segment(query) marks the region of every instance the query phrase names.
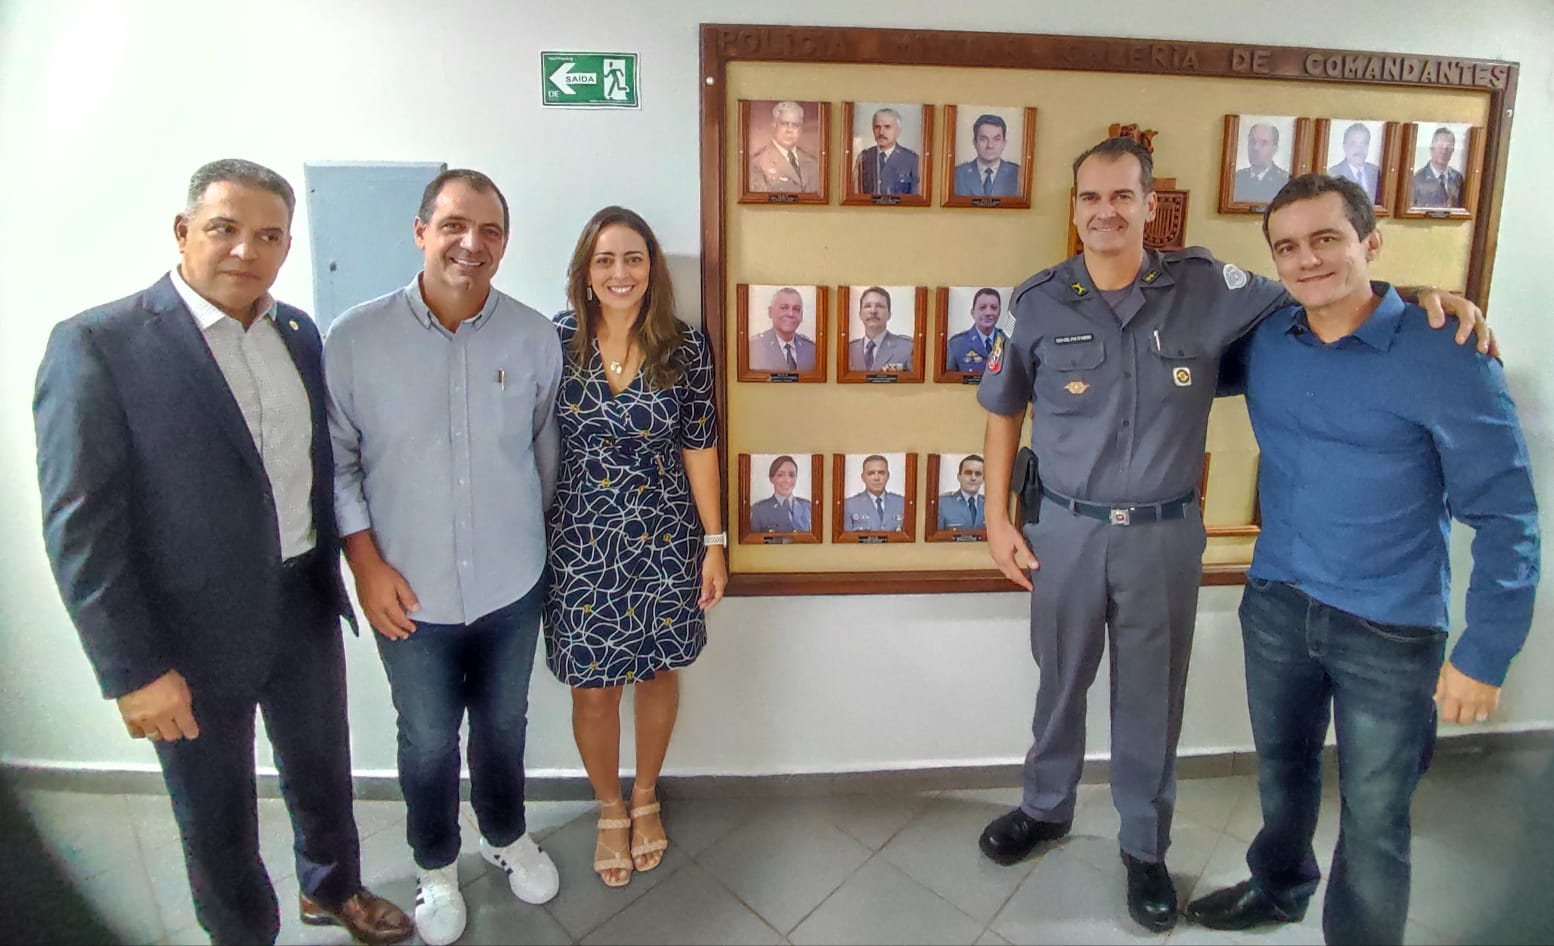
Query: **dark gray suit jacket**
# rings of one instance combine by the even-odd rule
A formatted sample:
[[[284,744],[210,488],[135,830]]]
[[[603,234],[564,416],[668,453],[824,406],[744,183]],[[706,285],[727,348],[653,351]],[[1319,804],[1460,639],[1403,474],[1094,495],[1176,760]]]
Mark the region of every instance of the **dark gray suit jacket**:
[[[55,579],[106,698],[114,698],[142,687],[172,669],[184,675],[193,690],[235,695],[256,692],[289,634],[339,632],[339,616],[354,624],[339,568],[339,546],[332,501],[332,452],[326,421],[319,332],[305,313],[281,304],[275,321],[302,379],[311,404],[313,482],[311,496],[316,543],[309,581],[318,594],[315,614],[281,614],[280,541],[269,480],[241,412],[198,326],[167,276],[143,292],[79,314],[55,326],[38,372],[34,405],[45,543]]]

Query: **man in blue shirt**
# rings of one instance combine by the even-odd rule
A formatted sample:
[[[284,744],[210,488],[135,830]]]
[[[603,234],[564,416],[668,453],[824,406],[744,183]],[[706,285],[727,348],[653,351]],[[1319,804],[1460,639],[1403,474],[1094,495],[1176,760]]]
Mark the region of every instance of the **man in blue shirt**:
[[[1527,452],[1500,364],[1432,329],[1389,285],[1369,282],[1368,267],[1382,248],[1369,195],[1351,181],[1315,174],[1297,178],[1280,190],[1266,212],[1264,227],[1281,280],[1298,303],[1273,313],[1226,357],[1226,386],[1243,386],[1262,455],[1259,487],[1262,527],[1241,608],[1250,717],[1258,753],[1263,826],[1246,856],[1252,879],[1191,902],[1186,916],[1206,926],[1226,930],[1301,919],[1321,876],[1311,845],[1321,799],[1320,755],[1331,716],[1336,722],[1343,813],[1322,920],[1327,943],[1401,943],[1408,909],[1411,798],[1433,747],[1437,714],[1448,723],[1483,722],[1496,707],[1507,668],[1528,634],[1539,571],[1539,532]],[[1449,579],[1447,536],[1452,516],[1475,530],[1465,629],[1444,665]]]
[[[560,343],[549,319],[490,285],[507,247],[510,216],[505,199],[487,175],[455,168],[439,175],[427,186],[413,229],[425,266],[407,287],[348,310],[332,325],[324,350],[337,514],[363,612],[373,627],[398,716],[398,771],[407,810],[407,839],[418,868],[416,931],[431,946],[450,943],[462,935],[468,917],[457,875],[461,720],[468,712],[471,789],[482,858],[506,873],[513,894],[528,903],[545,903],[559,891],[557,868],[526,831],[524,755],[529,682],[534,662],[544,588],[544,510],[554,492],[560,450],[553,409],[563,369]]]

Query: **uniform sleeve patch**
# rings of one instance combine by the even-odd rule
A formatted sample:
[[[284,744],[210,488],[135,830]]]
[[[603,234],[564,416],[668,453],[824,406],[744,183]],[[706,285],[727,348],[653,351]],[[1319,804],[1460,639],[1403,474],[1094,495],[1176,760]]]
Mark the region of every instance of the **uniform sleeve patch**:
[[[1005,337],[1001,335],[995,340],[992,350],[988,356],[985,371],[995,375],[1001,372],[1005,341]]]
[[[1228,289],[1237,290],[1248,284],[1249,280],[1248,273],[1231,263],[1225,263],[1223,269],[1223,277]]]

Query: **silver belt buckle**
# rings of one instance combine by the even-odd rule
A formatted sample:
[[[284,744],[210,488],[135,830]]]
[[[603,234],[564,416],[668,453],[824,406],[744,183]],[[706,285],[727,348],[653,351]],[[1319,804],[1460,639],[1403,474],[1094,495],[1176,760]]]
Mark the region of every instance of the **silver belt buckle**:
[[[1114,525],[1126,526],[1131,525],[1131,508],[1112,508],[1110,511],[1109,522]]]

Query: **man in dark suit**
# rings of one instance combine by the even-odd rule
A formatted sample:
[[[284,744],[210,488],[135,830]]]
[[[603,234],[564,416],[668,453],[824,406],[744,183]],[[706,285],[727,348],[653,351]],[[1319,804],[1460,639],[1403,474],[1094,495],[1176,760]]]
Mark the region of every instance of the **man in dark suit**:
[[[973,127],[973,141],[977,155],[975,159],[956,165],[953,191],[960,196],[1016,196],[1019,191],[1019,164],[1001,159],[1007,143],[1007,127],[1003,118],[993,114],[982,114],[976,120]]]
[[[1461,173],[1448,165],[1455,151],[1455,134],[1445,126],[1437,128],[1433,134],[1430,149],[1430,161],[1416,172],[1412,179],[1410,207],[1459,208],[1463,206],[1463,177]]]
[[[877,110],[873,117],[873,131],[876,145],[860,152],[858,167],[859,183],[858,189],[860,193],[885,195],[907,195],[920,193],[919,154],[897,143],[901,132],[899,112],[889,107]]]
[[[1289,170],[1278,167],[1275,162],[1280,138],[1278,126],[1264,123],[1250,125],[1247,138],[1247,151],[1249,166],[1239,169],[1235,172],[1233,184],[1233,201],[1261,204],[1272,200],[1279,190],[1290,178]]]
[[[353,814],[341,617],[352,620],[339,569],[319,332],[304,312],[275,302],[268,292],[289,250],[294,193],[282,176],[248,161],[224,160],[202,166],[191,179],[187,207],[173,222],[182,262],[147,290],[71,317],[54,328],[39,371],[34,404],[45,541],[56,582],[106,698],[116,700],[128,734],[154,742],[178,824],[198,919],[216,943],[273,942],[279,930],[278,902],[259,854],[254,749],[256,706],[264,717],[292,824],[303,922],[342,925],[364,943],[398,942],[414,929],[403,911],[361,887],[358,837]]]
[[[1359,185],[1371,198],[1374,204],[1377,200],[1380,169],[1378,165],[1367,160],[1372,136],[1368,127],[1360,122],[1354,122],[1345,130],[1342,140],[1343,159],[1328,169],[1329,176],[1347,179]]]

